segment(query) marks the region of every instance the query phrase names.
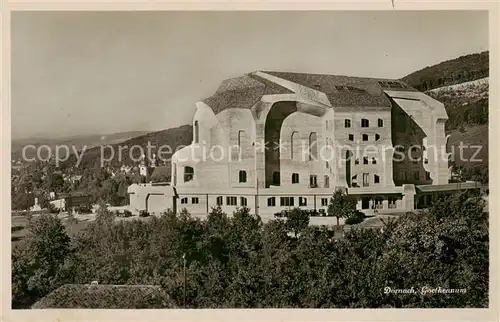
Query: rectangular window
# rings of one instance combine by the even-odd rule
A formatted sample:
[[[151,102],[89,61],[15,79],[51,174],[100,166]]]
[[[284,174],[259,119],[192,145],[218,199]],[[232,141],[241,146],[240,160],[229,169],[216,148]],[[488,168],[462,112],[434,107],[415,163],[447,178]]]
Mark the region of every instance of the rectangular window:
[[[273,172],[273,185],[275,185],[279,186],[280,184],[280,172]]]
[[[324,206],[328,206],[328,198],[321,198],[321,205]]]
[[[426,180],[431,180],[430,173],[431,172],[426,172]]]
[[[282,207],[284,206],[291,207],[289,206],[294,206],[294,197],[280,197],[280,204]]]
[[[364,127],[369,127],[369,120],[365,119],[362,119],[361,122],[361,126]]]
[[[199,198],[197,197],[193,197],[192,200],[192,204],[199,204]]]
[[[329,188],[329,177],[330,176],[326,175],[324,177],[324,186],[325,188]]]
[[[400,175],[400,180],[405,181],[406,181],[406,172],[401,172]]]
[[[349,134],[348,137],[349,141],[354,141],[354,135],[353,134]]]
[[[363,157],[363,164],[368,164],[368,158],[367,157]]]
[[[413,174],[414,181],[415,180],[419,180],[419,172],[417,171],[416,170]]]
[[[267,199],[267,203],[268,207],[272,207],[276,206],[276,201],[275,197],[270,197]]]
[[[185,166],[184,169],[184,182],[188,182],[192,180],[193,180],[194,174],[194,168],[189,166]]]
[[[378,127],[383,127],[383,119],[378,119]]]
[[[247,198],[245,197],[241,197],[240,200],[240,205],[243,206],[247,206]]]
[[[374,177],[374,183],[378,184],[379,182],[380,184],[380,177],[379,176],[375,174]]]
[[[240,170],[239,173],[239,182],[242,183],[246,183],[247,181],[247,175],[246,171],[242,170]]]
[[[293,173],[292,176],[292,184],[296,184],[299,183],[299,174],[297,173]]]
[[[380,135],[379,134],[375,134],[375,141],[378,141],[380,139]]]
[[[363,176],[363,185],[364,187],[369,186],[369,175],[368,173],[364,173]]]
[[[303,197],[299,197],[299,206],[307,206],[307,198]]]
[[[362,136],[362,140],[364,141],[368,141],[368,135],[367,134],[363,134]]]
[[[344,126],[345,124],[345,128],[350,128],[351,126],[351,120],[349,119],[345,119]]]
[[[314,188],[317,187],[317,176],[315,175],[310,175],[310,187]]]
[[[222,206],[223,204],[223,198],[224,197],[221,196],[217,197],[217,204],[218,206]]]
[[[188,202],[188,198],[186,197],[181,199],[181,204],[187,204]]]
[[[226,204],[232,206],[236,206],[237,204],[237,197],[229,196],[227,196],[226,199]]]

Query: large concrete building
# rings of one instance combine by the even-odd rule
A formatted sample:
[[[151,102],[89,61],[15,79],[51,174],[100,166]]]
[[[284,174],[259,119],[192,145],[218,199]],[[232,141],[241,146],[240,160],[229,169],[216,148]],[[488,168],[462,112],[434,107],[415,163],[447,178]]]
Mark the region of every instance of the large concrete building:
[[[417,203],[417,196],[422,189],[428,192],[435,186],[446,191],[450,175],[444,125],[448,117],[443,104],[397,80],[350,77],[344,76],[259,71],[223,81],[213,96],[196,103],[197,110],[193,119],[193,137],[191,145],[177,151],[171,158],[171,183],[162,185],[144,184],[130,186],[132,211],[146,210],[152,213],[159,213],[168,209],[186,209],[194,214],[206,214],[211,207],[218,205],[231,214],[237,207],[246,206],[262,215],[271,215],[283,209],[295,206],[316,209],[325,209],[335,188],[345,188],[358,202],[358,208],[367,211],[378,209],[383,212],[413,210]]]

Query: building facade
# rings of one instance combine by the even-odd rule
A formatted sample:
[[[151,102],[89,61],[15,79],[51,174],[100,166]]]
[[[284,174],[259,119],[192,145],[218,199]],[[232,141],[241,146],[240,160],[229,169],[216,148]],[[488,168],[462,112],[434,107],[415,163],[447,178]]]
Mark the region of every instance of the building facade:
[[[358,201],[358,208],[365,211],[376,209],[389,212],[414,209],[418,185],[447,185],[450,176],[444,124],[448,118],[443,104],[399,81],[394,80],[325,75],[257,71],[243,76],[223,81],[213,96],[196,103],[197,110],[193,119],[193,137],[191,145],[177,151],[171,158],[171,184],[162,186],[169,201],[146,202],[148,190],[158,192],[159,187],[148,184],[130,186],[132,210],[150,210],[155,213],[167,209],[185,209],[195,214],[206,214],[211,207],[218,205],[231,214],[237,207],[247,206],[261,215],[271,215],[281,210],[295,207],[325,209],[334,189],[343,188]]]

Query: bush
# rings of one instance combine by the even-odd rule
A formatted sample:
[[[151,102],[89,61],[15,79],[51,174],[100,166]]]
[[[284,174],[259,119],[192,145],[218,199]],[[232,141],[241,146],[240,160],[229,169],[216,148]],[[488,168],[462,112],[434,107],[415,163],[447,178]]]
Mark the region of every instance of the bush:
[[[74,209],[76,213],[83,214],[87,214],[92,213],[92,211],[90,207],[85,205],[79,205],[81,206],[76,206]]]
[[[124,210],[123,215],[123,217],[130,217],[132,216],[132,212],[128,210]]]
[[[142,210],[140,211],[139,212],[139,216],[142,217],[146,217],[150,216],[149,212],[145,211],[147,210]]]
[[[365,214],[359,211],[356,211],[346,219],[345,224],[350,225],[358,224],[364,221],[365,215]]]

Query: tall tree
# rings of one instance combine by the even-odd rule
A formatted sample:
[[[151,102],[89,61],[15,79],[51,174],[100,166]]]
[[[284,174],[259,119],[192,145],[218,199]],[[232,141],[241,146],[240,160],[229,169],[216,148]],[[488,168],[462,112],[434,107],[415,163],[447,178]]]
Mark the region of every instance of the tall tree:
[[[355,212],[356,208],[356,201],[349,197],[343,189],[337,189],[334,193],[327,208],[327,212],[329,216],[333,216],[337,218],[337,226],[339,226],[339,219],[348,217]]]

